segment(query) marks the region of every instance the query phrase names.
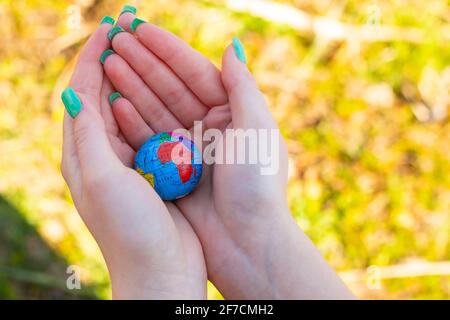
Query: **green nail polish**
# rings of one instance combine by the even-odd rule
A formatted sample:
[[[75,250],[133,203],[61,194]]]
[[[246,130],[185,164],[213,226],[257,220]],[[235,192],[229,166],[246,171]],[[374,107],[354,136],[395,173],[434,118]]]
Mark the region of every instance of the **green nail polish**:
[[[115,53],[113,50],[109,49],[105,51],[104,51],[101,56],[100,61],[103,65],[104,64],[107,57]]]
[[[128,5],[124,5],[120,14],[121,16],[124,13],[129,12],[133,14],[136,14],[137,10],[136,7],[132,6],[127,4]]]
[[[234,50],[236,55],[239,60],[245,64],[247,63],[246,57],[245,55],[244,48],[240,40],[236,37],[234,37],[232,41]]]
[[[136,18],[131,22],[130,27],[130,29],[135,32],[136,32],[136,28],[141,24],[146,22],[145,21],[141,19],[137,18]]]
[[[100,24],[104,24],[105,23],[109,24],[114,25],[115,21],[116,20],[109,16],[104,16],[101,21]]]
[[[111,42],[113,39],[117,34],[125,31],[122,27],[118,26],[114,26],[109,32],[108,34],[108,38]]]
[[[121,97],[122,97],[120,93],[118,92],[113,92],[109,97],[109,101],[111,105],[112,105],[114,101]]]
[[[67,111],[72,118],[75,118],[79,113],[82,109],[82,104],[79,98],[73,88],[69,87],[62,92],[61,97],[63,103]]]

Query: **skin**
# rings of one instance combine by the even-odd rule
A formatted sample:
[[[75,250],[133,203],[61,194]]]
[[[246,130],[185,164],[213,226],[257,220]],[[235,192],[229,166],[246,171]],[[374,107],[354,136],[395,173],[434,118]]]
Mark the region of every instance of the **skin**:
[[[247,298],[260,299],[265,298],[306,299],[323,298],[352,298],[350,293],[295,222],[286,203],[287,155],[286,146],[282,142],[279,153],[280,169],[276,175],[261,176],[258,165],[205,165],[201,182],[192,194],[175,202],[163,202],[145,180],[131,168],[135,152],[147,138],[157,132],[192,127],[194,120],[202,120],[204,129],[247,128],[277,128],[263,97],[245,64],[238,60],[230,46],[225,50],[221,72],[203,56],[172,34],[155,26],[146,23],[139,26],[135,37],[128,33],[119,33],[110,44],[117,53],[108,57],[103,67],[99,61],[101,53],[110,46],[106,36],[111,27],[108,23],[100,25],[82,51],[70,84],[83,102],[83,109],[74,120],[65,114],[62,171],[78,211],[100,246],[111,276],[114,298],[181,298],[198,299],[205,298],[207,275],[226,298],[235,299]],[[130,12],[121,15],[118,24],[127,30],[134,17]],[[114,88],[124,96],[109,106],[108,98]],[[225,141],[219,141],[218,153],[224,152]]]
[[[113,117],[108,99],[113,90],[109,81],[105,76],[99,60],[102,52],[108,48],[107,32],[111,29],[111,24],[101,24],[90,38],[81,53],[70,83],[80,98],[84,108],[73,121],[66,112],[64,119],[64,135],[62,165],[62,173],[70,189],[73,200],[80,215],[97,241],[107,264],[112,282],[113,298],[180,299],[204,299],[206,295],[206,274],[204,258],[200,243],[190,224],[173,203],[164,203],[145,180],[130,167],[135,151],[123,138]]]

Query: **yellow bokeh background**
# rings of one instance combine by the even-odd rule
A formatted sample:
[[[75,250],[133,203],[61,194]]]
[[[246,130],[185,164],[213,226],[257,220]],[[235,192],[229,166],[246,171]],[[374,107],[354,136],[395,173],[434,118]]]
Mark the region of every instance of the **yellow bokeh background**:
[[[292,211],[299,224],[359,298],[403,299],[420,298],[450,298],[450,127],[448,114],[450,103],[450,2],[442,0],[412,1],[300,0],[268,1],[234,0],[143,0],[128,2],[138,7],[138,16],[175,33],[210,59],[220,68],[221,54],[236,34],[245,45],[249,66],[255,76],[288,143],[290,172],[289,200]],[[63,108],[58,96],[68,81],[78,53],[87,37],[106,14],[116,17],[125,3],[121,1],[105,1],[0,0],[0,202],[0,298],[110,298],[110,285],[105,266],[97,246],[77,214],[59,170],[61,152]],[[81,267],[82,290],[66,289],[67,269],[70,264]],[[208,296],[212,299],[220,298],[220,294],[209,284]]]

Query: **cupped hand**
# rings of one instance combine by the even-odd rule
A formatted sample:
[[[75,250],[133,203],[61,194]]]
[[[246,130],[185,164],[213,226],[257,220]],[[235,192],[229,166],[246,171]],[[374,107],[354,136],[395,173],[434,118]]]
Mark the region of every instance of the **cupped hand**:
[[[213,164],[204,166],[204,172],[199,185],[191,194],[174,202],[193,227],[201,242],[205,256],[209,278],[226,298],[352,298],[349,292],[308,239],[297,226],[289,211],[286,199],[287,169],[287,150],[264,99],[244,61],[241,48],[236,42],[235,53],[231,46],[225,50],[221,72],[207,59],[173,34],[151,24],[140,21],[131,28],[135,15],[128,13],[121,16],[118,23],[126,32],[120,32],[112,40],[112,47],[116,53],[107,58],[104,65],[105,71],[113,86],[124,96],[115,101],[112,107],[115,118],[125,138],[136,151],[153,132],[176,130],[180,128],[191,129],[195,121],[202,121],[203,130],[214,129],[265,129],[275,133],[280,147],[272,151],[272,160],[279,165],[273,174],[261,175],[261,165]],[[226,140],[221,137],[217,143],[216,155],[226,152]]]
[[[103,22],[91,36],[80,55],[70,83],[71,88],[63,93],[66,107],[70,112],[71,116],[66,112],[64,118],[64,132],[62,166],[62,173],[69,187],[77,210],[98,243],[107,264],[111,278],[114,298],[175,298],[200,299],[206,297],[206,275],[205,264],[201,246],[197,237],[190,225],[177,207],[172,203],[164,203],[145,180],[140,175],[130,168],[136,151],[128,141],[124,139],[112,113],[108,98],[113,91],[111,84],[104,74],[100,59],[101,55],[110,45],[107,35],[112,26]]]

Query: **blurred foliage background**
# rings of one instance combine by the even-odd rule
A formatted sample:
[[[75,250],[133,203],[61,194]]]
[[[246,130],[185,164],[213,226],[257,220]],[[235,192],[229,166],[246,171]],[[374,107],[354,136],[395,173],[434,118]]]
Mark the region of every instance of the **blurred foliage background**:
[[[450,1],[438,0],[334,0],[295,0],[273,1],[238,0],[203,1],[173,0],[144,0],[128,2],[138,7],[138,15],[177,34],[220,66],[222,52],[233,36],[238,35],[246,46],[249,64],[265,94],[290,148],[290,174],[289,197],[291,208],[298,222],[357,295],[362,298],[450,298],[450,127],[448,115],[450,97]],[[124,2],[100,0],[56,1],[48,0],[0,0],[0,140],[0,298],[110,298],[110,286],[105,266],[97,246],[76,213],[59,171],[63,109],[58,97],[69,77],[78,53],[86,38],[105,14],[117,16]],[[80,266],[83,285],[81,290],[66,290],[67,269],[70,264]],[[210,285],[209,298],[220,298],[219,293]]]

